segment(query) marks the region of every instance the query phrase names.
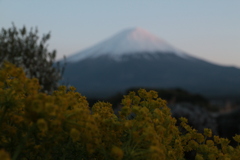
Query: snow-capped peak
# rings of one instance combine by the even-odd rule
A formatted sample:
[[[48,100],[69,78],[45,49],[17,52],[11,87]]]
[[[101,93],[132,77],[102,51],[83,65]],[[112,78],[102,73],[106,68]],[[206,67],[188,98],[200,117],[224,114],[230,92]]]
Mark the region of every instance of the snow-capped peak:
[[[174,53],[182,57],[186,57],[186,55],[179,50],[173,47],[166,42],[162,40],[145,30],[141,28],[138,27],[136,28],[127,29],[102,42],[101,42],[94,46],[68,57],[67,60],[70,62],[74,62],[79,61],[86,58],[93,58],[98,57],[103,55],[107,55],[116,59],[122,56],[122,55],[135,54],[146,52],[151,53],[161,52],[166,53]]]

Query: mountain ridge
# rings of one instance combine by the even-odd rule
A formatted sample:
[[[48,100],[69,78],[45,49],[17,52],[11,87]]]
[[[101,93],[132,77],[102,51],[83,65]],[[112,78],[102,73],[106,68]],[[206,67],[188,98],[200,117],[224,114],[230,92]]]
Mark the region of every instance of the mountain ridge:
[[[206,96],[240,96],[240,69],[230,66],[221,66],[189,55],[182,52],[176,52],[175,47],[173,50],[147,51],[141,50],[134,52],[119,54],[120,55],[117,59],[114,53],[109,53],[107,54],[99,50],[88,55],[81,57],[81,52],[72,56],[69,62],[68,60],[63,78],[67,84],[75,86],[79,92],[88,97],[101,98],[109,97],[117,93],[122,93],[126,90],[133,87],[144,88],[181,88],[193,93],[197,93]],[[111,48],[111,45],[106,47]],[[95,52],[98,54],[94,56]],[[86,54],[90,52],[85,52]]]

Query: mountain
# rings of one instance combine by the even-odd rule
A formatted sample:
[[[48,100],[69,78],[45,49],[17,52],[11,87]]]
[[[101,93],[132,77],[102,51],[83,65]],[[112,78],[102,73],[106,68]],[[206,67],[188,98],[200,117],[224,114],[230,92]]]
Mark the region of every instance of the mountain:
[[[240,69],[232,67],[227,67],[218,65],[193,57],[174,47],[145,30],[141,28],[134,28],[125,30],[102,42],[101,42],[94,46],[68,57],[67,58],[67,64],[63,78],[65,83],[75,86],[80,93],[89,97],[101,98],[111,96],[116,93],[125,91],[127,89],[133,87],[146,88],[182,88],[195,93],[199,93],[208,96],[240,96]]]
[[[68,61],[71,62],[75,62],[88,58],[96,58],[101,56],[106,55],[116,60],[120,60],[122,56],[127,55],[138,55],[142,53],[143,52],[153,53],[157,52],[168,53],[174,53],[180,56],[185,57],[186,55],[182,52],[180,50],[176,49],[170,45],[166,42],[153,35],[147,31],[141,28],[132,28],[123,31],[108,39],[92,47],[82,51],[69,57],[68,56]]]

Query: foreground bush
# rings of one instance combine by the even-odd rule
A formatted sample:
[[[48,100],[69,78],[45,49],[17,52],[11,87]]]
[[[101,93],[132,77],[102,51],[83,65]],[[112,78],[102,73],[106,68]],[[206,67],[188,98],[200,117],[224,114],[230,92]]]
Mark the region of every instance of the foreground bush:
[[[0,160],[19,159],[30,160],[67,159],[71,160],[94,159],[100,160],[103,159],[110,160],[114,159],[121,160],[135,159],[140,160],[153,159],[160,160],[177,160],[185,159],[185,154],[191,151],[194,158],[199,160],[208,159],[212,160],[217,159],[240,159],[240,146],[234,148],[228,145],[230,140],[213,136],[211,130],[205,129],[203,134],[201,134],[187,124],[187,119],[180,117],[180,126],[176,126],[176,119],[171,117],[170,109],[166,105],[166,101],[160,99],[155,91],[147,92],[141,88],[137,93],[132,92],[125,96],[122,102],[123,107],[118,117],[114,114],[110,103],[100,102],[95,104],[90,108],[86,99],[72,87],[68,90],[63,85],[51,95],[39,92],[40,88],[37,79],[28,79],[22,70],[9,63],[5,63],[0,71]],[[233,138],[240,143],[240,135]]]
[[[57,89],[58,81],[62,79],[63,72],[65,68],[63,64],[55,63],[56,57],[56,50],[50,51],[48,48],[48,43],[47,43],[51,36],[50,33],[40,36],[37,28],[33,29],[32,27],[30,30],[26,28],[28,27],[17,28],[13,23],[11,28],[2,28],[0,31],[0,64],[4,63],[5,60],[10,62],[18,66],[23,68],[28,78],[38,78],[39,82],[41,86],[41,91],[48,93],[52,93],[53,90]]]

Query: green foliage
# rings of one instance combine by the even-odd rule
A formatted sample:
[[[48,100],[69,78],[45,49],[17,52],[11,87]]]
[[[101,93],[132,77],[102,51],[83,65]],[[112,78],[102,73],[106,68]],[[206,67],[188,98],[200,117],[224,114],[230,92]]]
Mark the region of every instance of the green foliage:
[[[122,103],[123,107],[119,114],[119,118],[114,114],[110,103],[101,102],[97,102],[90,108],[86,99],[72,87],[68,89],[64,86],[60,87],[50,95],[38,91],[40,87],[37,79],[30,79],[26,77],[22,69],[16,67],[9,63],[4,63],[0,71],[0,152],[0,160],[33,159],[39,160],[44,159],[76,159],[121,160],[135,159],[140,160],[152,159],[155,160],[183,160],[188,152],[195,151],[194,159],[203,159],[209,160],[222,159],[229,159],[236,160],[240,159],[240,146],[235,147],[229,146],[229,140],[212,135],[211,129],[205,129],[203,134],[199,133],[187,124],[187,118],[180,118],[180,126],[176,126],[176,120],[171,115],[170,110],[166,105],[166,101],[159,98],[157,92],[141,89],[136,92],[131,92],[123,98]],[[234,140],[239,143],[240,141],[239,135],[235,135]],[[131,113],[135,116],[130,117]]]
[[[17,29],[13,23],[12,28],[6,29],[2,28],[0,35],[0,64],[2,64],[5,60],[10,62],[18,66],[18,67],[22,67],[29,78],[38,78],[39,82],[42,87],[42,91],[46,92],[50,92],[57,88],[57,84],[61,77],[64,68],[61,68],[59,64],[54,67],[53,66],[56,55],[56,51],[49,52],[47,48],[47,42],[50,38],[50,33],[43,35],[41,39],[38,35],[38,29],[28,31],[25,26],[21,29]]]

